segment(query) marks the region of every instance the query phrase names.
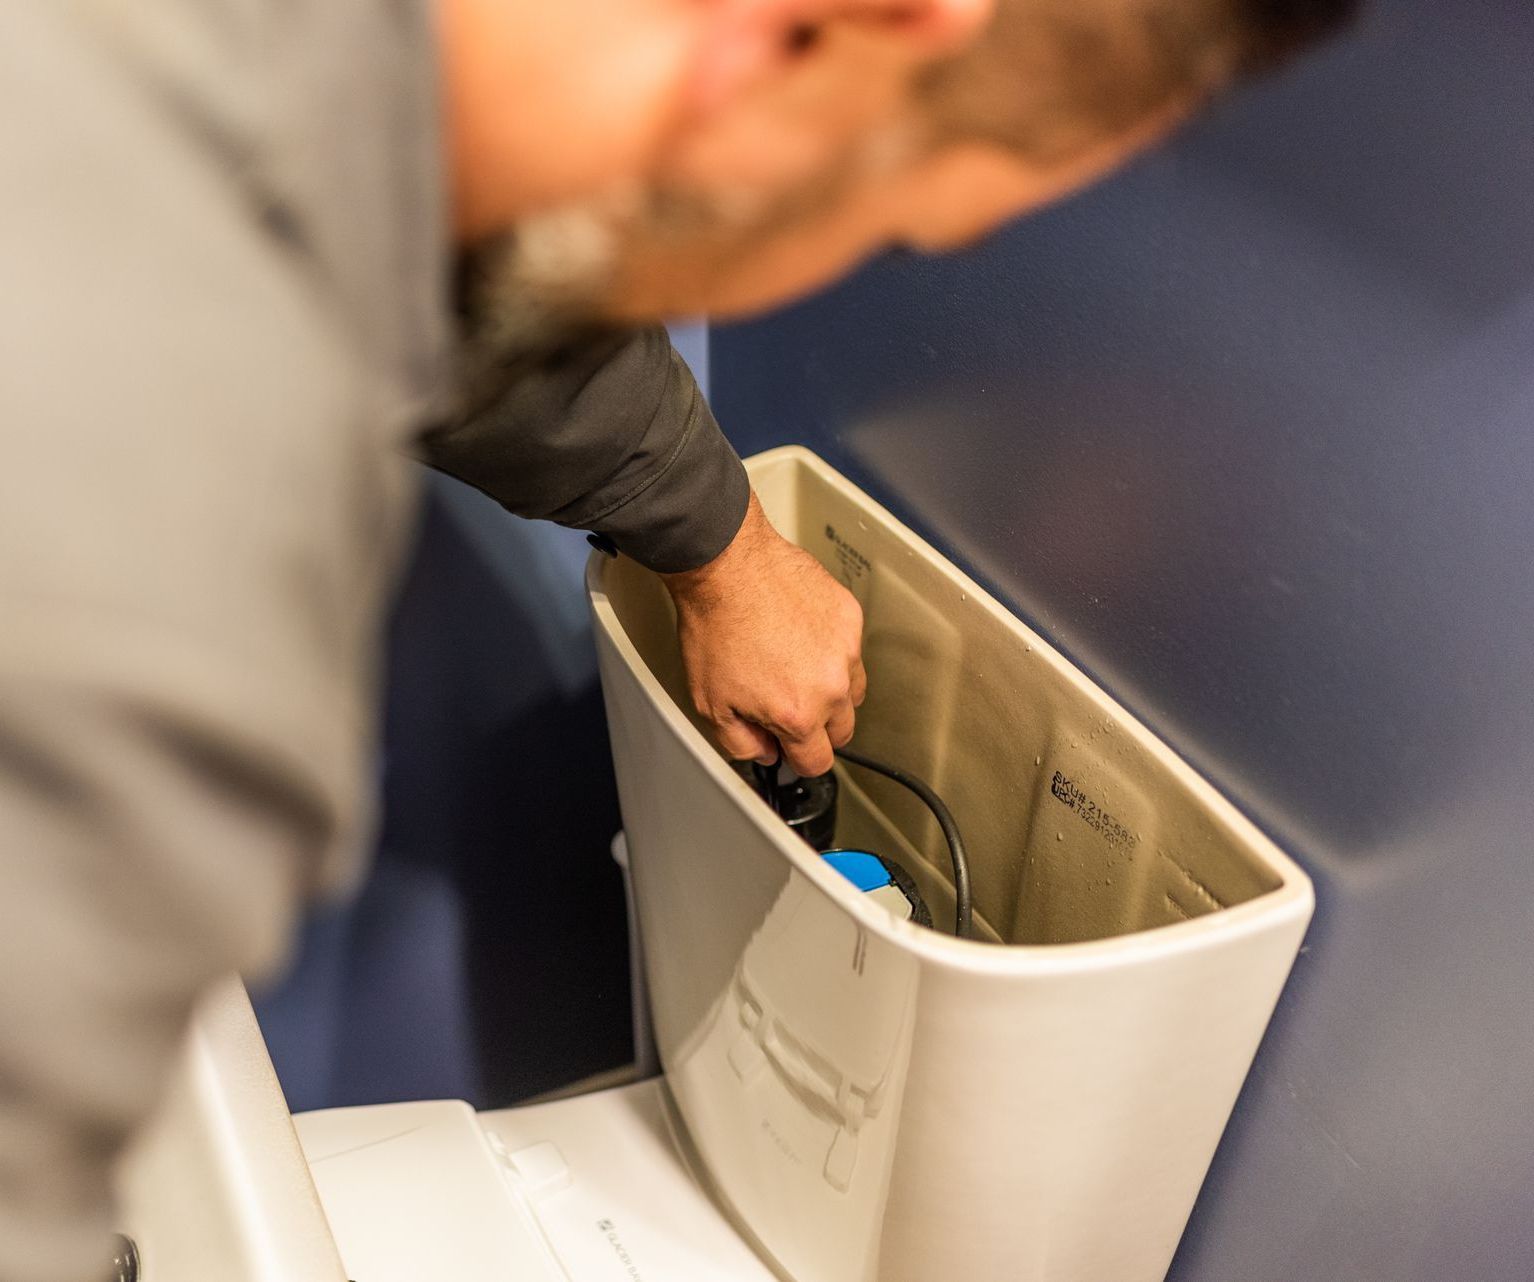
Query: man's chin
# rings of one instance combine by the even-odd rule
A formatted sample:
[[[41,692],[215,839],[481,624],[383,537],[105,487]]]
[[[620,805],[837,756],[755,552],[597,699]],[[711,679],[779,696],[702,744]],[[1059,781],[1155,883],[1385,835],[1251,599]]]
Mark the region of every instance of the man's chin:
[[[704,317],[725,322],[751,319],[824,289],[852,269],[847,265],[828,266],[794,261],[779,257],[769,263],[745,262],[734,268],[708,274],[708,279],[689,278],[683,270],[647,272],[644,277],[628,276],[601,304],[605,319],[622,324],[642,324],[684,317]]]

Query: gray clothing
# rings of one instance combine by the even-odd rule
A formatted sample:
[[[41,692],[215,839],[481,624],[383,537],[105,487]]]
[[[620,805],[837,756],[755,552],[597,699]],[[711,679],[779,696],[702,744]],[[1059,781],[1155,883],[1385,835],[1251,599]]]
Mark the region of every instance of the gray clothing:
[[[453,321],[429,0],[8,0],[0,6],[0,399],[7,463],[0,475],[0,1282],[73,1282],[99,1274],[110,1216],[107,1164],[152,1104],[195,993],[221,971],[269,972],[283,955],[302,899],[353,879],[364,847],[380,615],[415,504],[412,449],[523,513],[601,530],[652,567],[678,570],[710,560],[738,529],[748,494],[743,472],[661,332],[603,336],[532,361],[509,362],[505,391],[468,422],[452,417]]]

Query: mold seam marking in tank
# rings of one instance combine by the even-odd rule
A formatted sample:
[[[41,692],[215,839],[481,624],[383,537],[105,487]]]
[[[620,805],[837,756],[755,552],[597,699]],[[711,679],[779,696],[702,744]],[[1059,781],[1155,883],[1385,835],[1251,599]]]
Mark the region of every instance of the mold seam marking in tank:
[[[1215,910],[1223,909],[1226,905],[1182,863],[1163,849],[1156,852],[1173,867],[1193,890]]]

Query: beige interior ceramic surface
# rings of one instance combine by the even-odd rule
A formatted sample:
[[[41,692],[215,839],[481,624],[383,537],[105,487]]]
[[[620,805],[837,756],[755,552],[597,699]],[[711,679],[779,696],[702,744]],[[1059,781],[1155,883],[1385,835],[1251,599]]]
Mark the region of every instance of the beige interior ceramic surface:
[[[1054,944],[1111,938],[1196,918],[1248,901],[1283,884],[1272,862],[1234,835],[1207,803],[1207,793],[1170,752],[973,583],[804,451],[790,449],[752,461],[753,482],[771,520],[784,535],[807,550],[856,595],[865,612],[865,659],[871,682],[854,741],[858,750],[925,777],[953,809],[969,848],[980,937],[1013,944]],[[838,844],[894,854],[912,870],[940,926],[952,920],[953,895],[948,851],[936,824],[919,801],[891,782],[839,763],[842,785]],[[657,578],[628,560],[607,567],[603,585],[625,631],[666,691],[691,715],[668,595]]]

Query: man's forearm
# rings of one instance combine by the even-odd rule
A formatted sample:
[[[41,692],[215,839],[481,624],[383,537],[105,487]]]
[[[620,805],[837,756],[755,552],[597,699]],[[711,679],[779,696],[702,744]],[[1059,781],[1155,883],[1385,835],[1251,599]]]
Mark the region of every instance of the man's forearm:
[[[493,378],[480,374],[460,420],[426,434],[418,451],[425,462],[475,486],[515,513],[601,533],[639,562],[664,573],[689,570],[712,561],[731,543],[745,517],[750,489],[742,466],[663,328],[595,333],[549,352],[509,358]]]

